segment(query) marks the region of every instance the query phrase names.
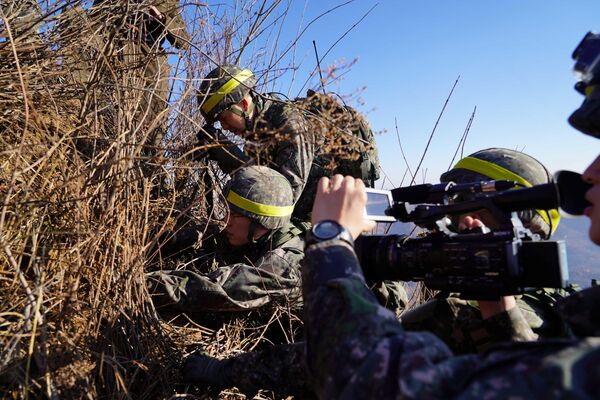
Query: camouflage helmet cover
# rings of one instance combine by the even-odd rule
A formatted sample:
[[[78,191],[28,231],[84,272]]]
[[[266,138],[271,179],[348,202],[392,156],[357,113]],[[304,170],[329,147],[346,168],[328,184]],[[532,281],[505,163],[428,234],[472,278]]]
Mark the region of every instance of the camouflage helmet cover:
[[[241,169],[234,174],[225,191],[225,196],[231,211],[245,216],[257,222],[268,229],[278,229],[289,223],[294,206],[294,201],[292,189],[286,178],[278,172],[265,166],[250,166]]]
[[[200,87],[198,98],[198,102],[200,106],[202,115],[208,123],[214,123],[218,115],[224,110],[234,104],[238,103],[253,89],[256,84],[256,79],[253,73],[249,69],[242,70],[239,66],[231,65],[223,65],[212,70],[204,79]]]
[[[524,153],[510,149],[498,148],[490,148],[478,151],[459,161],[452,169],[441,175],[440,182],[447,182],[452,181],[458,183],[495,179],[517,180],[529,186],[544,184],[552,181],[552,177],[543,164],[534,158]],[[546,238],[557,228],[560,217],[556,210],[525,210],[517,213],[524,226]],[[494,166],[500,167],[495,171]]]

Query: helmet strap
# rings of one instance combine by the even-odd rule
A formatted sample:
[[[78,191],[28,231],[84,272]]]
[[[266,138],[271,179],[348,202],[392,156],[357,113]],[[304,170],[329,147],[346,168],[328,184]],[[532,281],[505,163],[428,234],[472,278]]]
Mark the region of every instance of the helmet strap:
[[[249,101],[245,98],[239,103],[231,106],[227,109],[236,115],[243,117],[245,124],[246,130],[251,130],[253,126],[252,115],[255,109],[255,105],[253,101],[247,102]]]
[[[254,237],[256,231],[256,228],[258,224],[255,220],[251,219],[248,231],[247,238],[249,244],[256,244],[256,239],[255,241]]]

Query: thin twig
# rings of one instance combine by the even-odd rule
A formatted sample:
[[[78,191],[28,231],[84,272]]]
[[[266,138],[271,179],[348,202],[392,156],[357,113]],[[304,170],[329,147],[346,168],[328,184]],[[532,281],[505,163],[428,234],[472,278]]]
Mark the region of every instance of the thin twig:
[[[416,169],[411,181],[410,185],[414,184],[414,180],[416,175],[420,168],[427,152],[432,139],[446,107],[461,76],[459,75],[453,85],[447,98],[437,119],[430,135],[427,143]]]
[[[464,146],[466,142],[466,139],[475,116],[476,110],[476,105],[468,121],[454,154],[446,171],[449,171],[454,163],[454,162],[459,151],[460,149],[461,153],[461,159],[463,158],[463,154]]]

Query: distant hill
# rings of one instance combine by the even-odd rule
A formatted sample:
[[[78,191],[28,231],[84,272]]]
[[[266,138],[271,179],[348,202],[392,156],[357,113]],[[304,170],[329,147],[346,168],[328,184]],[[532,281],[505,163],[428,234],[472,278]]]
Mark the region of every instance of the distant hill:
[[[567,244],[567,252],[570,280],[571,282],[576,283],[583,287],[590,287],[591,279],[595,278],[600,280],[600,246],[596,246],[588,239],[589,219],[584,217],[577,218],[562,218],[559,226],[553,237],[554,240],[565,240]],[[393,223],[389,232],[391,234],[409,234],[412,228],[412,224]]]

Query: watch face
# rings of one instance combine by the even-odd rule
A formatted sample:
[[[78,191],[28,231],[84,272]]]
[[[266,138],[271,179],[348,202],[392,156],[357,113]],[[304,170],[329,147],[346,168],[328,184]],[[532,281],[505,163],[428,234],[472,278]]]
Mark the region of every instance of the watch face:
[[[334,237],[338,235],[341,230],[339,224],[331,221],[323,221],[323,222],[316,224],[313,230],[313,234],[319,239],[322,240],[326,240]]]

